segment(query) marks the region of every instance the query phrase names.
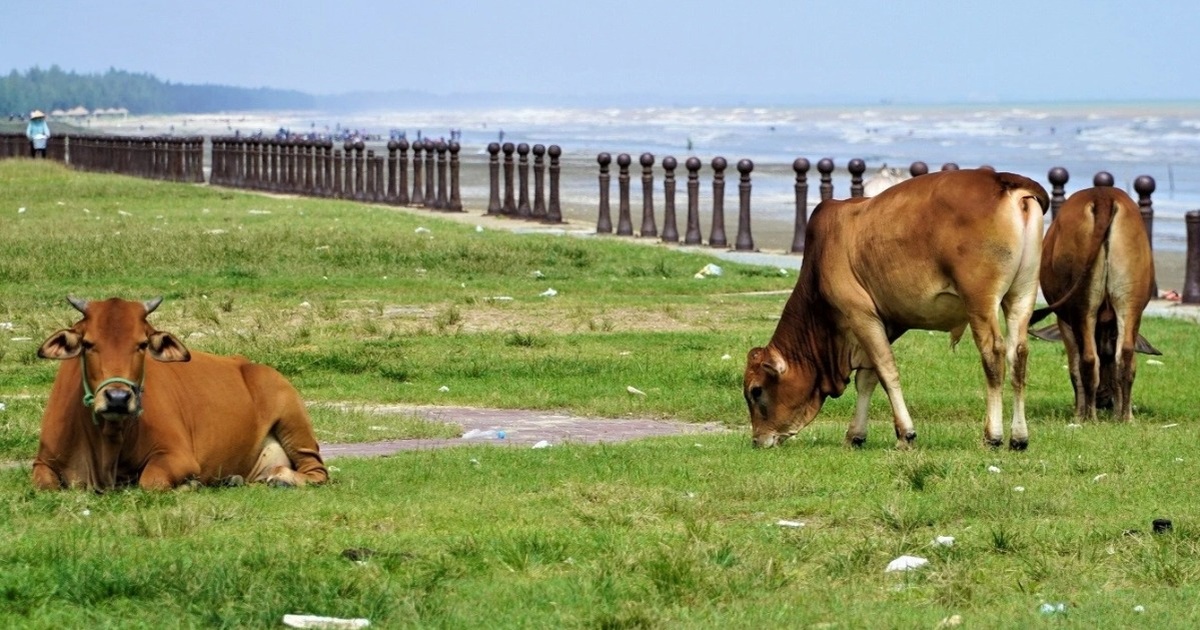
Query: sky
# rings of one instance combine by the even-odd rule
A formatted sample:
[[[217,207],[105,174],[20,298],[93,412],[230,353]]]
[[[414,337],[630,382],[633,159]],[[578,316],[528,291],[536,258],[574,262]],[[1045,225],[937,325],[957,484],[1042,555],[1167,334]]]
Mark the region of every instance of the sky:
[[[417,90],[438,94],[508,94],[594,98],[597,105],[625,95],[674,106],[717,101],[727,104],[947,103],[1093,101],[1200,100],[1200,7],[1195,0],[1007,0],[1003,2],[902,0],[691,0],[684,2],[645,0],[421,0],[189,0],[94,0],[13,2],[0,44],[0,71],[58,67],[85,74],[114,69],[148,73],[168,82],[292,89],[319,95],[363,91]]]

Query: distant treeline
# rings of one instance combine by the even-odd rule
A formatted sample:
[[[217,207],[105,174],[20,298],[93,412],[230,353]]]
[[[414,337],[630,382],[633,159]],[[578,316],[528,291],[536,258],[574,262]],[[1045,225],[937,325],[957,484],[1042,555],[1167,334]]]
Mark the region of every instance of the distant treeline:
[[[56,109],[67,110],[79,106],[92,110],[100,108],[126,108],[131,114],[194,113],[272,109],[311,109],[317,104],[314,96],[296,91],[262,88],[253,89],[216,85],[184,85],[162,81],[149,74],[110,69],[102,74],[80,74],[64,71],[55,65],[46,70],[35,67],[22,74],[14,70],[0,80],[0,116],[15,113],[27,115],[33,108],[49,112]]]

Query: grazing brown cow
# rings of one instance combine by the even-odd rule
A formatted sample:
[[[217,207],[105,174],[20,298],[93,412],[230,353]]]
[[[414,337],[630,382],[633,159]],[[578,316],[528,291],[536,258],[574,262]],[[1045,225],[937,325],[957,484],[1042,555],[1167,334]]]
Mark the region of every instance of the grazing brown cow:
[[[116,299],[92,302],[67,298],[85,316],[73,326],[53,333],[40,347],[38,357],[62,360],[42,420],[40,447],[33,466],[32,482],[39,490],[81,486],[102,490],[135,482],[145,489],[169,489],[191,480],[211,484],[237,479],[295,486],[326,481],[328,476],[307,412],[295,389],[276,370],[242,359],[189,351],[174,335],[154,329],[145,319],[161,302],[161,297],[144,303]]]
[[[1137,204],[1124,191],[1111,187],[1097,187],[1078,191],[1065,201],[1045,236],[1040,275],[1043,294],[1051,306],[1035,311],[1030,323],[1037,322],[1053,311],[1057,316],[1057,325],[1033,333],[1043,339],[1061,339],[1065,344],[1075,399],[1075,415],[1084,419],[1095,419],[1097,407],[1112,407],[1115,417],[1127,421],[1132,419],[1131,391],[1136,371],[1135,351],[1161,354],[1138,334],[1142,314],[1151,297],[1155,269],[1149,241]]]
[[[908,447],[917,436],[902,394],[891,342],[910,329],[949,330],[954,345],[969,324],[981,356],[987,383],[987,415],[983,440],[995,447],[1003,441],[1002,386],[1007,359],[1012,365],[1014,400],[1010,447],[1025,449],[1028,439],[1024,408],[1027,351],[1027,325],[1035,304],[1043,225],[1048,196],[1041,185],[1021,175],[983,170],[938,172],[904,181],[871,198],[822,202],[813,213],[806,236],[807,249],[798,280],[768,345],[749,351],[744,378],[744,395],[749,408],[754,446],[768,447],[787,439],[813,420],[826,398],[840,396],[854,370],[858,405],[846,436],[847,443],[860,446],[866,439],[869,398],[880,381],[890,400],[899,447]],[[998,314],[1003,308],[1008,337],[1002,334]]]

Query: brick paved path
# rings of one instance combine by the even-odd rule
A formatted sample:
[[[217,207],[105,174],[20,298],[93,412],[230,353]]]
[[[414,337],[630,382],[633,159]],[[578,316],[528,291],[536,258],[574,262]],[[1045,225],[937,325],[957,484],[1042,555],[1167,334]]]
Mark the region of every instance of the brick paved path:
[[[378,456],[392,454],[400,451],[480,444],[529,447],[543,439],[551,444],[619,442],[654,436],[723,432],[728,430],[723,426],[715,423],[700,424],[646,419],[623,419],[591,418],[539,411],[454,407],[385,405],[371,408],[374,412],[414,415],[432,420],[456,424],[466,433],[472,430],[496,430],[505,432],[505,438],[469,438],[392,440],[366,443],[322,444],[321,451],[324,458]]]

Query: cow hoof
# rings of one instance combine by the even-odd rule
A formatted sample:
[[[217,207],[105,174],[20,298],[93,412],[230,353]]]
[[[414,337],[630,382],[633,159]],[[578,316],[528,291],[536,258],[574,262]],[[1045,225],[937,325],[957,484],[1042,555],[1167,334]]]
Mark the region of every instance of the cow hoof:
[[[897,450],[909,450],[915,446],[916,434],[915,432],[911,432],[906,434],[903,439],[897,439]]]
[[[1020,439],[1012,438],[1009,444],[1009,448],[1014,451],[1026,451],[1028,444],[1028,438]]]
[[[856,448],[860,448],[864,445],[866,440],[866,436],[857,435],[855,436],[847,436],[845,440],[846,446]]]
[[[230,487],[240,487],[245,485],[245,479],[240,475],[234,475],[229,477],[224,480],[224,485]]]
[[[297,487],[295,483],[288,479],[277,477],[271,477],[266,481],[267,485],[277,488],[293,488]]]
[[[997,449],[1001,446],[1003,441],[1002,438],[991,438],[985,437],[983,442],[985,446],[993,449]]]

